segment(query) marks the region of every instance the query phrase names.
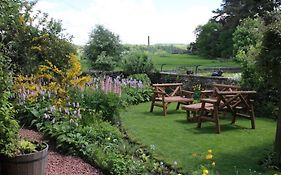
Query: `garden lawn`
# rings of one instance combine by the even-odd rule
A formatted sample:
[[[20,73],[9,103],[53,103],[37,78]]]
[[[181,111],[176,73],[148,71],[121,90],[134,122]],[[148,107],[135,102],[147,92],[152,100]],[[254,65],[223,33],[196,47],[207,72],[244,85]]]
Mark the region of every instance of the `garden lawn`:
[[[199,56],[194,55],[180,54],[173,54],[165,56],[150,55],[152,59],[153,62],[158,70],[162,69],[161,68],[161,64],[166,64],[163,66],[163,70],[167,70],[176,69],[180,67],[189,67],[194,68],[195,66],[193,65],[202,65],[198,68],[209,67],[240,67],[241,65],[231,60],[226,60],[210,59]]]
[[[221,134],[214,134],[214,123],[203,123],[201,129],[196,128],[198,123],[186,122],[186,112],[181,110],[175,111],[175,105],[168,106],[168,113],[165,118],[162,114],[162,109],[156,106],[153,113],[149,113],[150,103],[146,103],[135,106],[131,106],[125,111],[121,113],[122,126],[127,130],[129,137],[133,140],[149,147],[154,144],[155,150],[153,154],[159,159],[172,164],[175,160],[181,168],[182,167],[185,173],[189,172],[196,169],[202,159],[197,156],[192,156],[193,153],[206,155],[208,149],[212,149],[217,169],[221,175],[230,175],[237,174],[241,175],[256,174],[268,174],[272,175],[274,172],[269,170],[265,171],[258,165],[259,161],[264,158],[266,154],[272,151],[276,126],[275,122],[269,119],[261,118],[256,118],[256,130],[250,129],[250,121],[238,118],[236,125],[230,125],[230,117],[223,118],[220,122],[222,131]]]

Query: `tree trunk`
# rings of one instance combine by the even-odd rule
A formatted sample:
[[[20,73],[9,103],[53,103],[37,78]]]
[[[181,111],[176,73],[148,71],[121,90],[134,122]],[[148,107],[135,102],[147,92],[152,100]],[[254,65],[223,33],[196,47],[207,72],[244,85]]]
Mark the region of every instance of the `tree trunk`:
[[[279,102],[279,113],[277,121],[277,125],[276,134],[275,143],[274,150],[276,153],[277,162],[276,162],[278,167],[281,168],[281,99]]]

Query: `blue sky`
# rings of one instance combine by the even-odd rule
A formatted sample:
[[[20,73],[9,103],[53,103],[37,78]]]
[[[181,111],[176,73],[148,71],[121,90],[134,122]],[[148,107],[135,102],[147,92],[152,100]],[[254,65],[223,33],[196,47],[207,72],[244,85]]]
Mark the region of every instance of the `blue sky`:
[[[213,16],[212,11],[220,7],[222,0],[39,0],[35,8],[48,13],[51,17],[62,20],[63,28],[65,28],[66,32],[74,36],[73,42],[76,44],[83,45],[88,41],[89,34],[97,24],[103,25],[110,30],[120,36],[122,43],[137,44],[146,44],[148,34],[150,37],[152,44],[161,43],[181,43],[186,44],[195,40],[195,36],[193,32],[198,25],[206,23],[211,16]]]

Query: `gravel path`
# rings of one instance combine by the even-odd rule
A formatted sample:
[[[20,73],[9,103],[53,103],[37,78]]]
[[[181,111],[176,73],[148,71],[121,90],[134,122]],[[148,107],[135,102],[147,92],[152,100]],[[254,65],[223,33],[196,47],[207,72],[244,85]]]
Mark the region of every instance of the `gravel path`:
[[[100,171],[84,161],[80,158],[72,156],[67,156],[60,154],[56,152],[53,145],[49,143],[48,159],[47,174],[45,175],[103,175]],[[48,142],[48,140],[45,140],[43,136],[39,133],[31,130],[25,129],[21,129],[20,132],[20,136],[23,138],[27,138],[30,140],[43,141]]]

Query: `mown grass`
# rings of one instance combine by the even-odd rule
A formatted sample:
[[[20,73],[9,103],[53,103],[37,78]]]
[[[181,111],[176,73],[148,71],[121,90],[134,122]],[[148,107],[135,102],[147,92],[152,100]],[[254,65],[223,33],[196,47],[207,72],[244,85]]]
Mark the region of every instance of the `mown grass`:
[[[256,130],[250,129],[250,121],[239,119],[235,125],[230,125],[230,118],[221,119],[222,134],[214,134],[214,124],[204,122],[201,129],[196,128],[197,123],[187,122],[185,112],[180,110],[176,111],[174,106],[169,106],[168,111],[168,115],[164,118],[161,108],[156,107],[153,113],[148,112],[151,103],[146,103],[135,106],[131,106],[127,111],[122,112],[121,117],[122,123],[128,134],[132,139],[147,146],[155,145],[154,155],[159,159],[171,164],[176,160],[186,173],[197,168],[200,161],[198,158],[192,156],[193,153],[206,153],[208,149],[212,149],[214,153],[214,159],[217,169],[221,175],[232,175],[264,174],[273,175],[275,172],[268,170],[266,171],[262,169],[258,162],[264,158],[266,154],[272,151],[275,132],[275,122],[269,119],[261,118],[256,118]]]
[[[196,64],[197,65],[201,65],[200,68],[207,67],[238,67],[242,66],[240,64],[228,59],[210,59],[195,55],[179,54],[171,54],[173,55],[162,56],[154,55],[150,55],[154,64],[155,64],[157,69],[160,70],[162,64],[166,64],[163,66],[163,70],[172,70],[177,69],[181,67],[194,68]]]

